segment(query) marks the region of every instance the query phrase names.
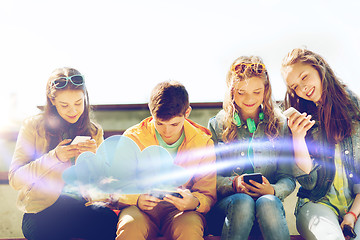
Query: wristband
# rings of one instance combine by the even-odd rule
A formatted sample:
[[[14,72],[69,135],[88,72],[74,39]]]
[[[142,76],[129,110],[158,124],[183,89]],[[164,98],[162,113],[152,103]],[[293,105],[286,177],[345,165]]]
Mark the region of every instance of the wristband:
[[[354,216],[355,220],[355,222],[356,222],[358,218],[356,214],[354,212],[350,211],[349,211],[345,214],[350,214]]]
[[[354,216],[355,220],[355,223],[357,221],[357,217],[355,213],[351,211],[350,211],[345,214],[348,214],[349,213]]]

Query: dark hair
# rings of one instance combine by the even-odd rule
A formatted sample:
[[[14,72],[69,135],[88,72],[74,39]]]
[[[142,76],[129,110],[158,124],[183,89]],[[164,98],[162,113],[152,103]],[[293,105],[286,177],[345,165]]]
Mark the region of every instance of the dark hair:
[[[64,137],[69,138],[73,138],[78,135],[88,135],[92,136],[95,135],[98,129],[95,125],[91,123],[90,118],[90,113],[91,111],[89,102],[89,98],[85,83],[81,85],[76,85],[69,83],[64,88],[58,89],[51,83],[55,80],[60,77],[67,77],[75,75],[82,75],[79,71],[73,68],[63,67],[54,70],[51,74],[48,80],[46,87],[46,93],[47,99],[46,104],[44,110],[45,132],[46,138],[49,144],[48,149],[49,150],[53,149],[62,141]],[[71,124],[64,120],[58,113],[56,107],[52,104],[51,99],[55,99],[57,91],[65,91],[67,90],[79,90],[83,91],[85,97],[84,102],[84,111],[79,119],[75,124]]]
[[[188,93],[184,86],[180,83],[175,81],[167,81],[159,83],[155,87],[151,93],[149,105],[149,108],[152,115],[162,120],[169,120],[174,117],[181,116],[185,115],[186,111],[189,107],[189,98]]]
[[[318,71],[320,77],[323,91],[317,107],[314,102],[306,100],[297,96],[295,92],[288,86],[285,98],[285,108],[292,106],[296,108],[301,112],[306,112],[319,120],[320,125],[325,129],[328,141],[332,143],[337,143],[350,136],[352,129],[352,121],[353,117],[359,118],[359,109],[351,99],[345,88],[346,86],[337,78],[327,62],[318,54],[306,49],[297,48],[289,52],[282,62],[282,69],[296,63],[301,63],[310,65]]]

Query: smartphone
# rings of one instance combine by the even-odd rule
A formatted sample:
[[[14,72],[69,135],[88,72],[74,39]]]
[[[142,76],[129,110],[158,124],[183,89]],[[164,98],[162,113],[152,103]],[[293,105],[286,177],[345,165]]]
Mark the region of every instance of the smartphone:
[[[343,230],[344,235],[345,237],[348,236],[352,238],[356,238],[357,236],[357,235],[354,231],[354,229],[350,226],[345,224]]]
[[[84,142],[91,139],[91,137],[89,136],[76,136],[72,142],[71,141],[71,145],[77,144],[81,142]]]
[[[346,224],[345,223],[343,231],[344,235],[344,237],[348,237],[347,236],[352,238],[356,238],[357,234],[355,232],[353,228]]]
[[[292,107],[289,108],[282,113],[288,118],[295,113],[298,115],[301,115],[299,111]]]
[[[161,200],[166,196],[164,195],[171,195],[179,198],[183,198],[181,194],[177,192],[173,191],[159,190],[154,190],[150,191],[149,195],[153,196]]]
[[[263,183],[262,178],[262,174],[260,173],[253,173],[251,174],[244,174],[243,177],[243,181],[248,184],[254,187],[256,187],[252,184],[251,184],[249,180],[252,180],[257,182],[261,184]]]

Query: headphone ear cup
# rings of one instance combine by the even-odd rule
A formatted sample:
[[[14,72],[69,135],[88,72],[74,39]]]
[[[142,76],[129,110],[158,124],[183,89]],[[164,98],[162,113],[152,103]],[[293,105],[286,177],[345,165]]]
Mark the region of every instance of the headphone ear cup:
[[[233,119],[233,123],[238,127],[242,126],[241,125],[241,120],[237,112],[234,112]]]
[[[250,118],[249,119],[248,117],[247,122],[248,129],[250,133],[254,133],[256,129],[256,125],[254,120]]]

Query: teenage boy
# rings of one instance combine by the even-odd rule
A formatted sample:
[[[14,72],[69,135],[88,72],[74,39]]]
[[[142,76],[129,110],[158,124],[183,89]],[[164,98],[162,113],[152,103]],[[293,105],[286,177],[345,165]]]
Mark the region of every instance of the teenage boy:
[[[203,239],[204,221],[204,213],[208,212],[216,200],[216,173],[213,166],[215,159],[213,144],[209,130],[187,119],[191,111],[189,101],[188,92],[182,84],[173,81],[161,82],[153,89],[148,106],[152,116],[125,131],[123,135],[133,139],[142,150],[151,145],[159,145],[167,149],[174,158],[174,164],[184,167],[199,170],[185,184],[179,187],[178,192],[183,198],[168,195],[162,200],[148,194],[141,194],[132,199],[128,198],[127,207],[120,211],[116,240],[125,239],[154,239],[159,234],[163,235],[168,239],[179,239],[192,240]]]

